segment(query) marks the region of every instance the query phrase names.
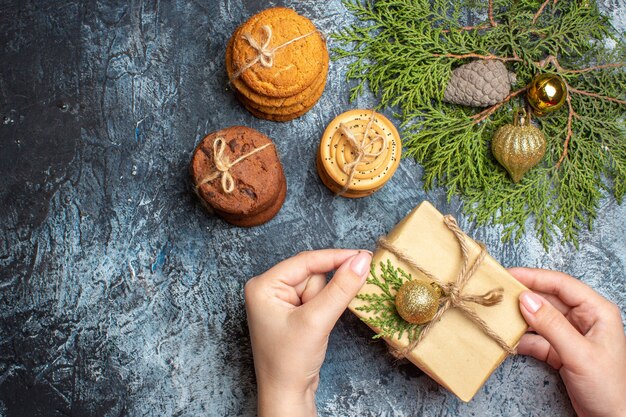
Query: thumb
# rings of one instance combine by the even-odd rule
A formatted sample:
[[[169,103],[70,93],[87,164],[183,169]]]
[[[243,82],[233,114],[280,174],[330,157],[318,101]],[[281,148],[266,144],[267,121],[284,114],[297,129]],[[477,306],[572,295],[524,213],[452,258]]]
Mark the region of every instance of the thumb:
[[[369,272],[372,256],[369,252],[360,252],[360,253],[348,259],[338,268],[333,277],[325,287],[321,290],[319,294],[303,306],[304,313],[312,316],[316,323],[323,326],[326,331],[330,332],[334,326],[336,322],[363,285]]]
[[[559,356],[563,364],[569,363],[570,364],[574,363],[579,356],[581,347],[584,346],[586,341],[583,335],[569,322],[565,316],[543,297],[530,291],[525,291],[520,296],[520,310],[526,321],[533,330],[547,340],[552,347]]]

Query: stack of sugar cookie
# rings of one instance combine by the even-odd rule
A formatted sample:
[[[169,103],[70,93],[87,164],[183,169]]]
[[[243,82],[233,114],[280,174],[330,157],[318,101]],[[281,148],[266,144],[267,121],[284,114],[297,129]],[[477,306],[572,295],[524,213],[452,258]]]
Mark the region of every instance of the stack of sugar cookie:
[[[317,169],[322,182],[335,194],[351,198],[365,197],[380,189],[394,174],[399,164],[402,150],[401,140],[397,130],[393,124],[384,116],[371,110],[351,110],[337,116],[328,126],[323,134],[320,144],[317,160]]]
[[[323,93],[329,68],[329,57],[324,38],[309,19],[298,14],[293,9],[277,7],[265,10],[253,16],[236,30],[229,41],[226,52],[226,68],[230,82],[238,98],[253,115],[260,118],[276,121],[288,121],[301,116],[314,106]]]
[[[265,223],[274,217],[282,206],[286,196],[287,186],[280,160],[272,140],[261,132],[242,126],[233,126],[207,135],[196,147],[189,168],[194,190],[207,210],[234,225],[246,227],[256,226]]]

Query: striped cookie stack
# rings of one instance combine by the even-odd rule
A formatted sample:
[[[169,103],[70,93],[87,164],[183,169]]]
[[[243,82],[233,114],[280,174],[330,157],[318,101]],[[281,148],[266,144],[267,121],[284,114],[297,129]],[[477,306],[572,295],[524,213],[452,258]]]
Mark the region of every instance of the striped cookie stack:
[[[384,116],[371,110],[358,110],[346,111],[335,118],[327,127],[320,142],[317,163],[318,173],[323,183],[335,194],[351,198],[358,198],[368,196],[382,187],[394,174],[399,164],[402,148],[400,137],[394,125]]]
[[[228,44],[226,52],[226,67],[230,82],[238,98],[253,115],[260,118],[276,121],[288,121],[301,116],[314,106],[323,93],[329,68],[329,57],[324,38],[311,21],[288,8],[270,8],[253,16],[235,31]]]

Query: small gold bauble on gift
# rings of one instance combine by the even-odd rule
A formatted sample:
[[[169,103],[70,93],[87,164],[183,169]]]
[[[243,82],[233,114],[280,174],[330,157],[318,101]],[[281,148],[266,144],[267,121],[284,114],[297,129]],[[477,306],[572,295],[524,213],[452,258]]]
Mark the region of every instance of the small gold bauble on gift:
[[[429,322],[434,316],[437,311],[442,290],[436,283],[432,283],[416,280],[405,281],[398,291],[395,298],[396,309],[402,318],[408,322],[414,324],[423,324]]]
[[[526,97],[528,102],[537,116],[542,116],[548,113],[553,112],[562,107],[566,100],[567,96],[567,89],[565,84],[560,76],[552,74],[539,74],[533,78],[527,89]]]
[[[498,161],[509,173],[515,183],[519,182],[525,173],[540,162],[544,155],[546,150],[546,141],[542,131],[531,125],[528,120],[525,109],[518,109],[514,117],[513,124],[508,124],[501,127],[496,131],[492,141],[492,152],[494,156]]]

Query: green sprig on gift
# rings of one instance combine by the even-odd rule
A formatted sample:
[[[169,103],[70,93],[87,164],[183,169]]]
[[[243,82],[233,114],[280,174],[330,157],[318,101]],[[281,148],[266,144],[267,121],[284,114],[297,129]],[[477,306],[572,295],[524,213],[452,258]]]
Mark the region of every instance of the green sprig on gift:
[[[416,341],[425,324],[413,324],[406,321],[401,317],[396,308],[395,301],[396,294],[405,282],[413,280],[412,276],[400,268],[395,267],[388,259],[386,263],[380,261],[380,277],[376,273],[376,268],[373,264],[366,283],[375,285],[383,291],[379,294],[358,294],[356,298],[365,302],[366,304],[355,309],[361,311],[374,314],[370,317],[361,319],[368,324],[380,330],[374,337],[374,339],[385,337],[401,339],[406,332],[409,342]]]
[[[447,188],[448,199],[457,194],[463,199],[465,212],[478,223],[503,225],[503,240],[520,239],[526,231],[527,219],[534,218],[534,229],[546,250],[558,236],[577,245],[581,227],[591,228],[601,199],[610,193],[620,205],[626,190],[626,65],[623,61],[626,54],[625,34],[617,32],[593,0],[559,1],[518,1],[378,0],[346,2],[346,7],[361,21],[332,36],[341,46],[334,49],[335,57],[350,59],[346,78],[357,81],[350,96],[353,100],[367,88],[380,98],[380,107],[390,106],[398,109],[404,133],[405,156],[413,157],[424,166],[424,185],[427,190],[437,185]],[[557,75],[568,87],[567,101],[561,109],[531,120],[543,133],[547,141],[546,152],[541,162],[525,174],[516,184],[491,154],[490,142],[498,128],[511,123],[518,108],[526,108],[527,87],[534,77],[544,73]],[[502,62],[515,76],[509,95],[485,109],[443,102],[444,93],[454,69],[477,60]],[[464,26],[462,22],[469,17],[486,16],[477,25]]]

